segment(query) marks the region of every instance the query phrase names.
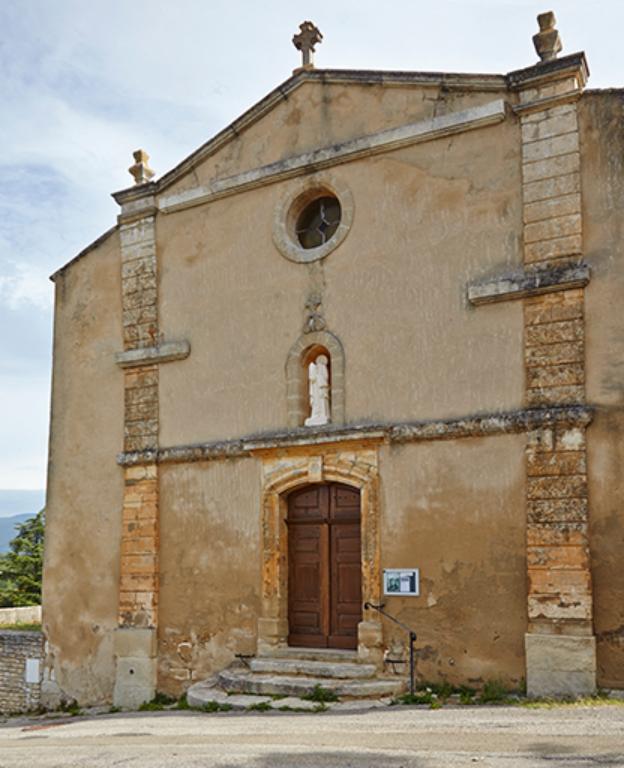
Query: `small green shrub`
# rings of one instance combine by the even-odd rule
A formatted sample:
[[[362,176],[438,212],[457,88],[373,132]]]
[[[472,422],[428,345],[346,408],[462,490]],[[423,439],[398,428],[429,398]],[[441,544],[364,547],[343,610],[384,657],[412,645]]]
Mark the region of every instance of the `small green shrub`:
[[[413,694],[409,693],[403,694],[393,700],[392,704],[411,705],[418,705],[427,704],[431,705],[431,703],[439,697],[429,687],[421,690],[417,691]]]
[[[319,703],[334,702],[338,701],[338,697],[335,692],[325,688],[318,684],[317,684],[311,693],[303,695],[301,698],[311,701],[314,701]]]
[[[153,699],[140,705],[139,711],[161,711],[167,707],[176,703],[176,699],[164,693],[157,692]]]
[[[175,708],[175,709],[180,710],[188,710],[191,708],[187,700],[187,698],[186,694],[183,694],[177,702]]]
[[[111,706],[108,711],[108,714],[115,714],[121,712],[121,708],[116,706]]]
[[[271,705],[267,702],[260,702],[247,706],[246,708],[247,711],[255,711],[264,712],[268,711],[272,709]]]
[[[499,680],[492,680],[485,683],[479,697],[480,703],[502,703],[506,701],[509,692],[503,683]]]
[[[467,686],[461,686],[458,691],[460,704],[465,705],[473,705],[475,702],[475,690]]]

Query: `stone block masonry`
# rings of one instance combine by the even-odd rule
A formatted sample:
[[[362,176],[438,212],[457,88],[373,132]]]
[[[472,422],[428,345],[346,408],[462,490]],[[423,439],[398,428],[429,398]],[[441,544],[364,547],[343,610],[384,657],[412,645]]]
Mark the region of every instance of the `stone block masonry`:
[[[25,712],[37,709],[40,703],[42,669],[43,663],[43,635],[39,632],[6,631],[0,631],[0,712],[5,713]]]
[[[114,701],[117,706],[137,706],[153,697],[156,687],[156,635],[158,618],[159,564],[158,468],[156,464],[124,468],[124,485],[119,594],[119,636],[115,642],[116,666]],[[150,351],[159,346],[157,261],[155,228],[150,185],[140,185],[148,194],[133,199],[129,218],[123,207],[120,224],[123,333],[123,353],[136,357],[133,367],[124,368],[124,451],[154,451],[158,450],[159,410],[158,390],[159,370]]]
[[[527,690],[530,695],[547,696],[589,694],[596,689],[596,665],[588,529],[587,455],[585,427],[560,425],[529,431],[526,455],[527,495],[528,633],[526,639]],[[582,221],[578,119],[576,102],[583,88],[585,75],[582,60],[576,71],[563,77],[555,69],[550,76],[537,71],[534,84],[529,80],[520,91],[519,115],[521,124],[525,271],[579,264],[582,258]],[[524,349],[526,380],[526,403],[528,407],[577,406],[585,402],[585,346],[584,287],[524,298]]]

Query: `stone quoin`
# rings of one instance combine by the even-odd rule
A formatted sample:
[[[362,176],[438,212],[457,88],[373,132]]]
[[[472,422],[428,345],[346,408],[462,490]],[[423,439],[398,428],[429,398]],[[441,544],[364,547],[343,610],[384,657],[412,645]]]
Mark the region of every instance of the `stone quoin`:
[[[624,319],[624,204],[622,90],[587,90],[588,68],[584,53],[564,55],[554,13],[541,14],[534,44],[539,60],[504,75],[317,69],[312,58],[322,33],[307,20],[293,39],[302,63],[286,81],[169,172],[156,178],[145,150],[134,151],[133,185],[113,195],[121,209],[115,226],[56,272],[54,360],[43,599],[45,646],[42,704],[60,699],[136,707],[160,691],[176,696],[213,675],[247,686],[232,666],[237,656],[253,657],[256,670],[319,669],[330,659],[350,677],[374,676],[344,691],[388,691],[406,678],[407,647],[407,634],[368,606],[379,604],[416,631],[417,679],[478,686],[492,679],[535,695],[591,694],[598,688],[624,688],[624,570],[620,566],[624,524]],[[418,595],[383,594],[383,569],[419,569]]]

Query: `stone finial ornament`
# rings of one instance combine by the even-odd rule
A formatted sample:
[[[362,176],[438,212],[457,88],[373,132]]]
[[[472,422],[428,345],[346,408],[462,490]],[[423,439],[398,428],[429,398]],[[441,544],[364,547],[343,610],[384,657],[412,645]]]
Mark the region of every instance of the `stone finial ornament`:
[[[302,51],[302,68],[310,68],[314,66],[313,59],[313,54],[315,50],[315,45],[321,42],[323,37],[319,29],[310,21],[304,21],[300,26],[300,31],[292,37],[292,41],[297,50]]]
[[[154,177],[155,173],[149,166],[149,155],[144,150],[140,149],[132,153],[135,163],[128,170],[133,177],[136,185],[147,183]]]
[[[556,22],[555,14],[551,11],[537,15],[537,19],[540,29],[537,34],[533,36],[533,42],[537,53],[542,61],[549,61],[555,59],[557,55],[562,49],[562,43],[557,29],[555,28]]]

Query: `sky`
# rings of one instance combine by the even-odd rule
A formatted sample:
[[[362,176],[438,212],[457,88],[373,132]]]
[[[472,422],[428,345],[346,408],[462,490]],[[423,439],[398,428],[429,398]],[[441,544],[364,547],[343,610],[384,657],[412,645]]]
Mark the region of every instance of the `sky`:
[[[316,54],[316,67],[337,68],[504,73],[536,62],[531,36],[537,31],[536,13],[554,9],[566,54],[585,49],[591,73],[589,88],[624,86],[623,0],[540,0],[374,0],[263,0],[53,0],[0,0],[0,362],[0,491],[45,488],[51,359],[53,287],[47,277],[113,224],[118,210],[109,194],[132,184],[127,171],[133,149],[145,148],[159,177],[288,77],[301,60],[290,39],[304,19],[315,21],[325,37]]]

